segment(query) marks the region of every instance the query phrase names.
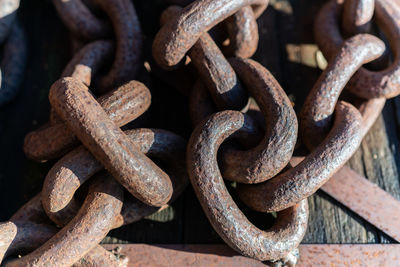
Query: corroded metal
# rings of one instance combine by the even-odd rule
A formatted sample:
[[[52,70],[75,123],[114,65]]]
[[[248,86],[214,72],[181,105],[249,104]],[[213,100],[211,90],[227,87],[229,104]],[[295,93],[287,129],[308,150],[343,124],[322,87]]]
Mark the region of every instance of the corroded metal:
[[[170,67],[179,63],[187,52],[197,41],[200,36],[217,24],[235,13],[240,9],[246,6],[252,5],[257,6],[264,6],[268,4],[268,0],[236,0],[232,1],[222,0],[205,0],[201,1],[197,1],[186,7],[183,10],[177,17],[167,22],[156,35],[153,44],[153,56],[159,65],[163,67]],[[192,20],[193,16],[197,20]]]
[[[137,17],[135,9],[131,1],[127,0],[97,0],[93,2],[106,13],[111,22],[116,40],[116,49],[115,58],[109,72],[101,79],[100,84],[102,90],[104,91],[116,86],[118,86],[134,78],[140,64],[142,43],[140,23]],[[110,24],[99,19],[95,16],[81,0],[61,1],[63,0],[53,0],[57,10],[64,22],[73,33],[85,39],[93,40],[108,37],[112,34]]]
[[[84,147],[80,147],[67,154],[54,165],[47,175],[42,190],[42,201],[43,207],[47,214],[53,221],[59,225],[63,225],[76,215],[75,214],[79,205],[73,197],[77,189],[85,182],[96,173],[104,168]],[[179,136],[167,131],[152,129],[137,129],[125,132],[133,142],[137,145],[141,152],[152,158],[157,158],[167,163],[167,172],[172,182],[174,190],[170,201],[175,200],[181,193],[188,183],[185,160],[186,142]],[[157,211],[160,208],[148,206],[136,199],[129,198],[123,202],[122,215],[123,224],[131,223],[140,219]]]
[[[229,39],[229,44],[225,51],[228,56],[232,56],[246,58],[250,58],[256,52],[258,45],[259,39],[258,26],[256,21],[256,17],[254,13],[252,8],[249,6],[241,9],[230,17],[225,22]]]
[[[92,83],[93,78],[101,68],[106,66],[111,60],[113,56],[114,48],[115,48],[113,42],[100,40],[92,42],[80,48],[69,62],[60,77],[72,77],[82,81],[85,85],[89,87]],[[51,109],[50,114],[50,123],[53,124],[60,122],[59,118],[53,109]]]
[[[56,234],[58,230],[55,226],[51,225],[50,221],[47,217],[42,207],[41,200],[41,194],[38,194],[24,205],[12,216],[8,222],[2,223],[0,225],[0,234],[2,242],[0,246],[0,264],[4,256],[10,256],[23,255],[30,252],[39,247]],[[78,264],[88,263],[95,264],[92,266],[125,266],[128,259],[120,257],[116,258],[112,254],[101,247],[98,245],[90,251],[79,261],[77,266],[83,266]]]
[[[217,163],[217,152],[220,145],[225,139],[244,124],[244,116],[240,112],[230,111],[225,111],[213,115],[196,127],[189,141],[187,159],[189,176],[196,194],[211,224],[228,245],[242,254],[260,260],[277,260],[286,256],[298,246],[304,235],[307,227],[308,213],[307,199],[298,204],[279,213],[274,226],[266,231],[262,231],[251,224],[233,201],[226,188]]]
[[[151,102],[151,95],[149,89],[142,83],[136,81],[132,81],[103,96],[97,100],[112,121],[118,126],[122,126],[137,118],[147,110]],[[60,122],[53,125],[41,128],[27,134],[24,143],[24,153],[30,158],[39,161],[43,161],[56,158],[64,154],[76,146],[79,142],[78,138],[72,133],[64,122]]]
[[[142,49],[142,34],[139,20],[135,9],[132,2],[129,0],[96,0],[96,2],[108,16],[112,22],[115,35],[117,40],[116,45],[115,59],[109,72],[101,79],[100,84],[103,90],[106,90],[129,81],[134,78],[139,67],[140,66]]]
[[[381,71],[372,71],[362,68],[353,76],[349,83],[349,88],[354,94],[368,99],[372,98],[383,97],[389,98],[397,96],[400,92],[400,81],[398,78],[400,74],[400,53],[399,49],[400,45],[400,10],[396,5],[395,1],[385,0],[375,0],[375,11],[377,23],[383,31],[388,39],[393,52],[394,58],[390,66]],[[336,0],[330,0],[320,11],[315,22],[315,35],[317,43],[329,61],[342,45],[344,40],[340,32],[339,19],[342,7],[342,1]]]
[[[262,182],[278,174],[288,163],[292,155],[297,138],[297,122],[296,115],[286,94],[275,79],[270,72],[261,65],[253,60],[247,59],[232,58],[230,62],[244,84],[258,104],[264,116],[266,123],[266,130],[263,140],[255,147],[245,151],[234,149],[225,150],[221,158],[222,160],[222,174],[224,178],[244,183],[257,183]]]
[[[361,66],[381,56],[385,50],[385,44],[374,36],[366,34],[360,34],[345,41],[342,46],[330,60],[327,67],[321,75],[308,95],[306,99],[299,117],[303,141],[309,149],[316,147],[327,135],[331,127],[332,117],[336,104],[341,93],[352,76]]]
[[[143,244],[107,244],[103,246],[109,249],[118,249],[128,257],[133,262],[140,266],[150,266],[157,265],[161,262],[166,262],[175,267],[222,266],[260,267],[271,266],[275,266],[267,262],[261,262],[241,256],[226,245],[206,244],[198,244],[194,245],[182,244],[157,244],[153,245]],[[347,266],[357,267],[374,266],[397,266],[400,261],[400,244],[300,244],[299,249],[301,257],[295,267],[332,266],[338,267]]]
[[[346,36],[352,36],[361,33],[368,33],[371,23],[374,14],[375,0],[345,0],[344,2],[342,22],[342,28]]]
[[[344,165],[357,149],[361,141],[362,117],[358,110],[350,104],[339,100],[335,110],[335,119],[333,127],[326,138],[300,163],[295,167],[263,183],[254,185],[249,185],[239,184],[237,190],[240,197],[249,207],[258,211],[265,212],[279,211],[292,206],[311,195],[330,179],[329,178]]]
[[[102,175],[97,178],[90,187],[89,192],[82,207],[74,218],[63,228],[55,235],[40,247],[29,254],[19,259],[10,262],[5,266],[70,266],[81,258],[101,241],[111,229],[116,217],[120,212],[122,207],[123,193],[122,187],[108,175]]]
[[[245,106],[247,102],[247,97],[232,67],[208,33],[205,33],[200,36],[198,40],[188,52],[188,55],[196,68],[202,81],[206,86],[209,91],[212,98],[216,104],[221,110],[228,109],[239,110]],[[180,13],[182,9],[176,6],[171,6],[163,12],[161,19],[161,23],[165,24],[170,20],[175,18]]]
[[[63,21],[67,28],[76,35],[83,39],[91,40],[110,37],[112,33],[112,28],[108,21],[105,21],[96,17],[84,3],[82,0],[71,0],[67,1],[61,0],[52,0],[60,17]]]
[[[369,181],[352,170],[348,167],[342,167],[321,189],[325,192],[356,213],[367,221],[375,226],[400,243],[400,231],[397,223],[400,219],[400,202],[388,193],[383,190],[373,183]]]
[[[81,82],[73,78],[63,78],[52,85],[49,96],[50,102],[58,114],[66,123],[83,144],[112,174],[130,193],[145,203],[154,206],[161,206],[167,203],[171,197],[173,191],[171,182],[167,175],[153,162],[143,154],[135,144],[115,125],[92,95],[88,92],[88,88]]]

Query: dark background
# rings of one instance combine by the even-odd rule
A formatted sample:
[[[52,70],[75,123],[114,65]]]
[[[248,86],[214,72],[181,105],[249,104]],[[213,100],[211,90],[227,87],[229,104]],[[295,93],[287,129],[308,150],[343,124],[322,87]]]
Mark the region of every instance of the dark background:
[[[52,83],[58,79],[68,60],[72,57],[69,34],[58,17],[51,1],[35,0],[22,0],[19,16],[27,32],[29,40],[29,54],[28,65],[21,91],[17,98],[8,105],[0,109],[0,220],[5,221],[24,203],[40,191],[44,177],[55,161],[39,163],[27,159],[24,155],[22,148],[25,135],[48,121],[49,110],[48,91]],[[323,1],[316,0],[272,1],[267,10],[258,21],[260,36],[259,48],[254,58],[269,69],[275,76],[295,104],[295,109],[298,111],[306,95],[321,72],[316,66],[315,54],[316,50],[313,38],[313,20]],[[209,224],[190,186],[182,196],[168,209],[131,225],[112,231],[104,242],[185,243],[223,243]],[[388,102],[383,113],[365,139],[359,150],[349,163],[351,167],[392,194],[396,198],[400,199],[399,172],[400,163],[399,152],[399,101],[395,99]],[[318,193],[309,199],[310,209],[310,224],[303,243],[385,243],[393,241],[378,230],[322,192]],[[152,105],[149,111],[129,127],[147,127],[167,129],[179,134],[188,139],[192,130],[188,115],[187,98],[152,74],[144,71],[136,79],[147,84],[152,93]],[[134,3],[142,25],[145,42],[145,61],[150,59],[151,40],[159,27],[158,20],[161,11],[165,6],[163,1],[145,1],[135,0]],[[262,229],[270,226],[273,218],[269,215],[252,212],[243,207],[250,220]]]

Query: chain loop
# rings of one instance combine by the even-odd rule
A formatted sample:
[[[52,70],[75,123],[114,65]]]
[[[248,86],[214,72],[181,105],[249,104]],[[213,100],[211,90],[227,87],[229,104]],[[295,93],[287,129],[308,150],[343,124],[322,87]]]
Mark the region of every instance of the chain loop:
[[[159,65],[166,68],[174,66],[180,62],[186,53],[197,41],[200,36],[217,24],[237,12],[240,8],[251,5],[264,7],[268,4],[268,0],[236,0],[232,1],[220,0],[204,0],[197,1],[184,8],[179,16],[171,20],[160,29],[155,38],[153,44],[153,56]],[[195,17],[196,20],[190,19]]]
[[[385,69],[380,71],[372,71],[362,68],[353,76],[349,83],[349,89],[355,94],[366,99],[383,97],[390,98],[397,96],[400,92],[400,81],[398,78],[400,74],[400,14],[399,9],[393,1],[383,0],[375,0],[375,11],[377,23],[384,32],[393,50],[394,59],[391,65]],[[342,45],[344,41],[339,29],[339,19],[343,5],[337,0],[330,0],[320,11],[317,16],[315,23],[315,34],[316,40],[319,46],[329,60],[335,53]]]

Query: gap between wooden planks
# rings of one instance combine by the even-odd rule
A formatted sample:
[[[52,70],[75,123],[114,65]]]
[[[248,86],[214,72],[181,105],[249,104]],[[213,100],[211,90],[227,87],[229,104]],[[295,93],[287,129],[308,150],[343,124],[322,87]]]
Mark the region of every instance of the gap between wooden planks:
[[[157,245],[135,244],[105,244],[104,247],[109,250],[115,250],[129,258],[129,266],[141,267],[142,266],[172,266],[176,267],[185,266],[208,267],[212,266],[219,267],[231,266],[236,267],[268,266],[263,263],[256,260],[241,256],[225,245]],[[336,267],[362,267],[366,266],[393,267],[400,267],[400,244],[392,244],[388,245],[376,244],[355,244],[351,245],[325,244],[303,244],[299,246],[300,252],[300,259],[296,267],[317,267],[321,266]]]

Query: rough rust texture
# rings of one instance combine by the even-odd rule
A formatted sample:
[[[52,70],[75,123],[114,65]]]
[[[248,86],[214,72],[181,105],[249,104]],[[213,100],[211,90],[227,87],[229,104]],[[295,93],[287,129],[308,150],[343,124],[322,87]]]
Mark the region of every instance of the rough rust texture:
[[[202,81],[206,86],[209,91],[212,98],[218,107],[222,110],[228,109],[239,110],[245,106],[247,102],[247,97],[234,71],[216,44],[208,33],[203,33],[198,40],[189,51],[188,55],[196,68]],[[170,20],[178,16],[182,9],[176,6],[171,6],[163,12],[161,19],[162,24],[166,24]]]
[[[60,77],[72,77],[77,79],[84,83],[88,87],[91,85],[93,77],[95,76],[97,72],[109,62],[110,62],[113,56],[114,48],[115,48],[113,42],[100,40],[101,41],[95,41],[85,45],[77,51],[73,57],[69,62]],[[60,122],[59,118],[53,109],[51,109],[50,114],[50,123],[53,124]]]
[[[16,13],[18,9],[20,4],[20,0],[0,0],[0,44],[4,42],[4,41],[7,37],[8,36],[16,17]]]
[[[111,120],[118,126],[122,126],[137,118],[145,112],[149,108],[151,101],[151,95],[149,89],[142,83],[136,81],[132,81],[99,98],[98,101]],[[64,154],[77,145],[79,141],[63,121],[53,125],[41,128],[35,131],[28,133],[24,141],[24,151],[27,157],[39,161],[43,161],[56,158]]]
[[[110,252],[99,245],[98,245],[92,249],[81,259],[77,262],[72,265],[74,267],[124,267],[128,266],[129,259],[123,255],[119,253]]]
[[[352,36],[361,33],[368,33],[374,13],[375,4],[375,0],[344,0],[344,5],[342,22],[342,26],[345,36]]]
[[[143,154],[135,144],[110,120],[105,112],[99,104],[89,92],[87,87],[84,84],[73,78],[64,78],[54,83],[50,91],[49,98],[53,107],[61,118],[62,118],[83,144],[112,174],[130,193],[145,203],[154,206],[162,206],[168,202],[172,193],[172,185],[170,180],[166,174],[153,162]]]
[[[38,194],[19,209],[10,219],[10,221],[0,224],[0,234],[3,244],[0,248],[0,263],[1,263],[3,256],[11,256],[22,255],[30,252],[39,247],[51,238],[58,230],[53,226],[51,224],[42,207],[41,200],[41,194]],[[85,265],[88,266],[124,266],[125,260],[121,260],[111,256],[112,254],[101,247],[98,245],[84,256],[78,263],[91,263],[95,265]],[[96,264],[108,263],[104,265],[96,265]]]
[[[118,86],[134,78],[138,69],[141,64],[142,36],[140,24],[134,6],[130,0],[96,0],[96,2],[109,17],[112,22],[116,38],[116,49],[114,62],[109,72],[101,79],[100,84],[103,90]]]
[[[224,111],[211,116],[197,127],[190,138],[187,155],[187,162],[189,175],[196,194],[211,224],[227,244],[244,255],[261,260],[277,260],[284,257],[299,245],[305,233],[308,217],[308,208],[306,199],[293,207],[280,212],[274,226],[266,231],[262,231],[251,224],[233,201],[226,188],[218,167],[217,158],[217,152],[220,145],[225,139],[244,124],[244,116],[240,112],[230,111]]]
[[[321,189],[352,210],[367,221],[380,229],[397,241],[400,242],[400,230],[397,223],[400,221],[400,202],[390,194],[383,190],[375,184],[368,181],[365,177],[361,176],[346,166],[337,172]]]
[[[231,149],[224,151],[222,156],[223,178],[245,183],[258,183],[266,180],[278,174],[288,163],[292,155],[297,138],[297,122],[296,115],[286,94],[269,71],[253,60],[234,58],[229,60],[239,76],[248,89],[250,93],[258,103],[267,123],[265,135],[262,141],[255,147],[246,151]]]
[[[85,148],[80,147],[67,154],[54,165],[47,175],[42,190],[42,201],[43,207],[47,214],[53,221],[59,225],[63,225],[67,222],[74,216],[79,205],[73,197],[77,189],[92,176],[97,172],[104,168]],[[185,158],[186,142],[180,137],[170,132],[156,129],[137,129],[125,132],[134,143],[139,147],[141,152],[146,154],[146,156],[159,159],[167,163],[168,168],[166,169],[172,182],[174,190],[173,195],[170,202],[176,199],[187,185],[188,181],[185,164]],[[159,210],[157,207],[151,207],[134,198],[126,197],[122,211],[122,224],[127,224],[138,220]]]
[[[271,265],[241,256],[236,253],[225,245],[215,244],[199,244],[195,245],[179,244],[156,244],[152,245],[144,244],[108,244],[104,246],[108,249],[120,249],[131,261],[135,263],[135,267],[144,267],[157,265],[161,262],[168,262],[171,266],[200,267],[198,266],[221,267],[229,266],[252,267],[280,266],[282,265]],[[340,267],[391,266],[397,266],[400,261],[400,244],[301,244],[299,247],[301,257],[295,267],[308,267],[321,266]]]
[[[225,51],[228,56],[235,57],[250,58],[256,52],[258,45],[259,40],[258,27],[254,13],[252,8],[248,6],[241,9],[233,15],[227,19],[225,23],[229,37],[229,44]]]
[[[83,39],[87,40],[91,40],[105,38],[112,36],[112,30],[111,26],[108,22],[101,19],[97,18],[81,0],[52,0],[60,17],[63,21],[66,26],[74,35],[78,36]]]
[[[113,42],[109,41],[99,40],[90,43],[81,48],[73,57],[69,62],[60,77],[72,77],[77,79],[83,82],[86,86],[90,86],[94,75],[111,60],[115,48]]]
[[[318,190],[330,177],[344,165],[357,149],[361,141],[362,117],[355,107],[343,101],[339,101],[335,110],[335,120],[332,128],[328,135],[301,163],[285,172],[264,183],[255,185],[249,185],[239,184],[237,189],[240,197],[248,206],[257,211],[268,212],[279,211],[289,207],[308,197]]]
[[[22,83],[25,71],[28,51],[26,34],[24,30],[17,20],[10,29],[10,33],[4,45],[2,57],[0,65],[1,68],[0,77],[1,84],[0,89],[0,106],[4,105],[13,99],[17,94]],[[11,2],[17,2],[15,1],[8,1]],[[0,20],[0,26],[2,21]],[[1,13],[1,7],[0,10]]]
[[[103,175],[98,177],[91,186],[88,194],[82,207],[79,211],[75,218],[71,221],[47,242],[33,252],[17,260],[9,262],[6,266],[70,266],[84,256],[90,250],[96,246],[106,235],[115,221],[116,216],[120,213],[122,206],[123,191],[121,186],[117,183],[108,175]]]
[[[203,1],[197,1],[186,7],[182,11],[179,16],[171,20],[163,26],[156,36],[153,43],[153,56],[159,65],[163,67],[168,67],[173,66],[179,63],[187,52],[197,41],[200,36],[217,24],[235,13],[240,9],[249,5],[264,6],[268,4],[268,0],[205,0]]]
[[[355,94],[361,97],[368,98],[384,97],[389,98],[397,96],[400,92],[400,81],[398,78],[400,74],[400,15],[399,8],[394,1],[386,0],[375,0],[375,9],[376,19],[378,24],[385,34],[393,50],[394,59],[391,65],[385,69],[380,71],[372,71],[362,68],[353,76],[349,83],[349,89]],[[315,22],[315,35],[317,43],[327,58],[330,59],[342,45],[344,41],[339,28],[339,17],[341,13],[342,5],[342,1],[336,0],[330,0],[320,11]]]
[[[317,81],[307,97],[300,114],[300,127],[303,141],[309,149],[316,147],[327,135],[331,127],[332,121],[332,117],[336,104],[341,93],[349,80],[358,69],[363,65],[379,57],[385,51],[385,47],[384,43],[374,36],[366,34],[360,34],[345,41],[342,46],[330,60],[328,65]]]

